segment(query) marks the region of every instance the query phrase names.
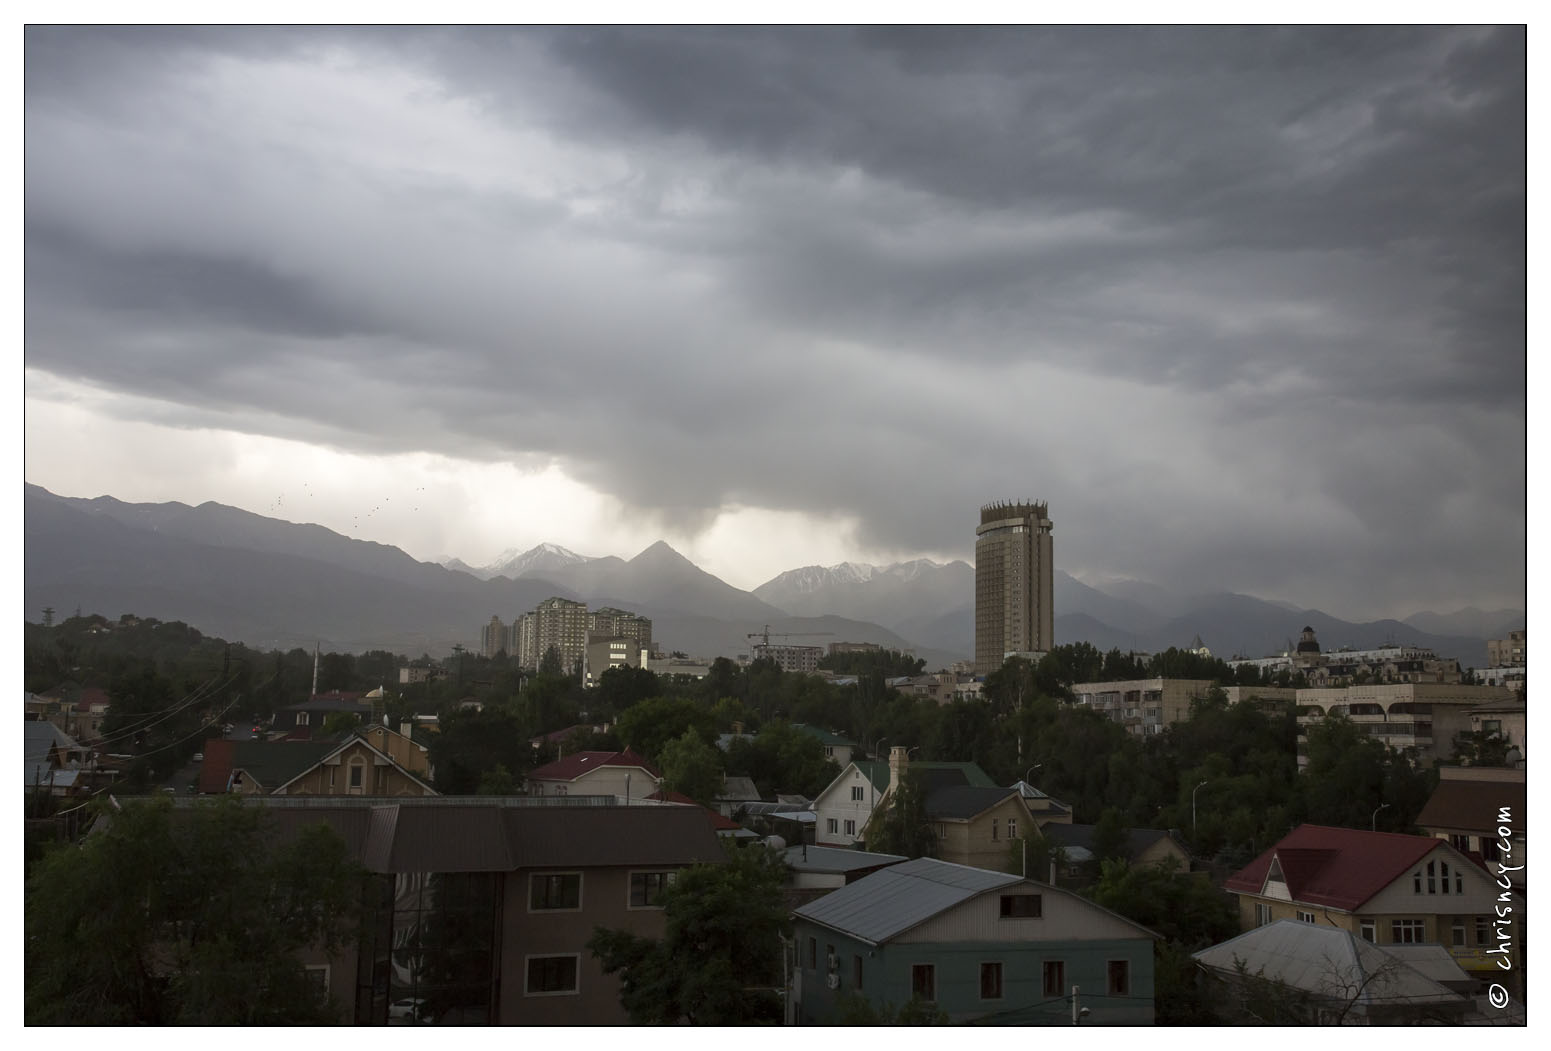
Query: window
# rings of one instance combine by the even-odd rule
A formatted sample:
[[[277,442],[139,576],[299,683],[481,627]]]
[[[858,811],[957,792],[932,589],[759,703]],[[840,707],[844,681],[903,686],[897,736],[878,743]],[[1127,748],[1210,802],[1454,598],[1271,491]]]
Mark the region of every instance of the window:
[[[1462,947],[1466,945],[1466,926],[1463,917],[1455,917],[1452,923],[1452,945],[1455,947]]]
[[[328,783],[329,787],[334,787],[336,783],[336,777],[337,767],[331,764],[328,769]]]
[[[914,964],[911,971],[912,985],[912,995],[926,1001],[935,1001],[935,966],[931,964]]]
[[[309,725],[309,713],[305,712],[298,712],[296,715],[296,719],[295,724],[298,726],[305,726]]]
[[[660,897],[662,893],[676,878],[676,873],[671,871],[632,873],[630,877],[630,908],[661,908]]]
[[[856,832],[856,826],[855,821],[851,819],[847,819],[845,822],[845,834],[848,836],[855,836]]]
[[[1462,872],[1456,867],[1455,876],[1455,894],[1464,894],[1463,885],[1463,879]]]
[[[1413,888],[1415,894],[1422,894],[1422,880],[1421,871],[1419,868],[1413,875]]]
[[[980,999],[985,1000],[1000,1000],[1003,996],[1003,964],[999,962],[981,962],[980,967]]]
[[[1014,817],[1007,820],[1007,838],[1014,839],[1018,838],[1018,832],[1017,821]]]
[[[1393,920],[1392,925],[1392,943],[1419,943],[1425,941],[1425,923],[1421,920]]]
[[[851,797],[852,801],[862,801],[864,798],[864,789],[860,786],[852,786],[851,791]]]
[[[853,955],[853,989],[860,992],[863,988],[863,959],[858,955]]]
[[[1022,894],[1020,895],[1002,895],[1000,901],[1000,917],[1005,918],[1040,918],[1042,914],[1042,896],[1038,894]]]
[[[1257,927],[1267,925],[1272,922],[1272,911],[1270,905],[1262,903],[1255,903],[1255,923]]]
[[[581,885],[581,873],[560,873],[556,874],[534,874],[530,876],[530,911],[553,910],[576,910],[580,909]]]
[[[305,969],[307,978],[315,987],[319,991],[326,996],[329,992],[330,976],[330,965],[307,965]]]
[[[1493,942],[1491,923],[1491,918],[1487,916],[1477,916],[1475,920],[1475,929],[1476,947],[1489,946]]]
[[[831,835],[838,834],[838,819],[831,818],[826,820],[826,832]]]
[[[1376,943],[1376,921],[1369,919],[1360,920],[1360,938],[1371,943]]]
[[[357,762],[351,764],[349,780],[349,788],[358,790],[362,787],[363,765]]]
[[[1043,965],[1043,995],[1047,998],[1064,997],[1066,992],[1063,961],[1045,961]]]
[[[1129,996],[1129,960],[1110,960],[1108,964],[1108,996]]]
[[[528,957],[527,964],[526,995],[552,995],[578,993],[578,954],[541,957]]]
[[[1308,923],[1312,924],[1316,922],[1316,918],[1314,914],[1310,912],[1306,912],[1302,910],[1296,910],[1296,919],[1300,922]]]
[[[1430,895],[1437,893],[1436,889],[1435,870],[1435,862],[1429,861],[1426,868],[1427,876],[1427,893]]]
[[[1481,838],[1481,853],[1484,860],[1490,862],[1497,862],[1500,858],[1500,850],[1498,838],[1485,836]]]
[[[1447,862],[1440,862],[1440,868],[1439,872],[1440,876],[1441,890],[1443,894],[1450,894],[1449,872]]]
[[[993,818],[991,822],[991,839],[996,842],[999,839],[998,832],[998,819]]]

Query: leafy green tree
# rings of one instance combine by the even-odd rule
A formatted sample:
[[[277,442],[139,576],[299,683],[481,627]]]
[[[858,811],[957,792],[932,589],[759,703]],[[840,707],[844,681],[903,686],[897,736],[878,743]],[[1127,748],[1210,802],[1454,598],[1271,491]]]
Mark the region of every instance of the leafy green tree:
[[[735,776],[748,776],[766,793],[797,793],[813,798],[840,773],[837,763],[825,756],[821,742],[813,735],[778,719],[767,722],[753,739],[736,739],[729,745],[726,761],[727,772]]]
[[[1159,1025],[1218,1024],[1213,1007],[1198,990],[1195,962],[1189,954],[1239,934],[1238,912],[1232,898],[1212,885],[1205,877],[1174,871],[1171,866],[1131,865],[1116,860],[1103,863],[1100,880],[1086,893],[1096,902],[1160,934],[1164,940],[1157,945],[1155,961],[1155,1018]]]
[[[726,863],[697,865],[682,871],[663,894],[666,930],[662,939],[649,939],[628,931],[597,928],[587,945],[606,973],[621,975],[621,1002],[634,1025],[721,1025],[780,1024],[782,1003],[774,991],[781,984],[781,937],[789,931],[789,913],[782,894],[787,868],[780,853],[758,845],[744,848],[729,847]]]
[[[937,1003],[914,997],[899,1008],[887,1002],[877,1007],[864,996],[850,990],[838,996],[824,1024],[837,1026],[928,1025],[949,1025],[949,1016]]]
[[[722,755],[716,747],[707,743],[693,728],[689,728],[679,737],[669,741],[662,747],[659,762],[667,789],[683,794],[708,807],[722,791],[723,781]]]
[[[1092,852],[1097,866],[1112,861],[1126,861],[1129,855],[1129,842],[1128,831],[1122,819],[1119,811],[1114,808],[1105,808],[1094,828]]]
[[[443,795],[465,795],[478,793],[483,775],[499,766],[514,773],[527,770],[531,755],[528,728],[514,712],[499,708],[460,710],[448,712],[441,721],[441,730],[430,740],[428,757],[434,772],[434,787]]]
[[[927,787],[920,771],[907,769],[901,782],[880,809],[881,813],[875,812],[867,826],[868,850],[913,858],[938,856],[938,841],[926,811]]]
[[[264,810],[227,798],[178,811],[166,800],[130,803],[75,847],[55,850],[40,860],[26,885],[25,1016],[28,1025],[263,1025],[328,1024],[339,1014],[307,975],[298,953],[314,945],[340,953],[354,931],[365,876],[335,832],[321,824],[304,829],[288,842],[276,843]]]
[[[552,645],[546,649],[540,660],[537,670],[539,674],[560,677],[566,677],[566,671],[562,656],[557,646]]]
[[[1501,734],[1475,731],[1457,734],[1454,740],[1453,760],[1464,765],[1475,766],[1503,767],[1507,765],[1508,739]]]
[[[521,780],[513,775],[503,764],[498,763],[493,767],[480,774],[476,794],[483,795],[509,796],[518,794],[521,787]]]
[[[326,737],[354,732],[360,728],[362,724],[361,718],[357,713],[341,711],[329,714],[324,720],[321,729],[321,736]]]
[[[864,675],[879,674],[886,678],[921,675],[927,661],[892,649],[881,649],[858,652],[847,652],[830,654],[820,658],[817,664],[818,668],[837,674]]]
[[[666,743],[683,735],[686,730],[692,730],[709,744],[715,741],[715,724],[709,709],[691,699],[659,697],[639,702],[621,714],[615,725],[615,733],[627,746],[651,762],[657,762]]]
[[[652,697],[662,695],[662,688],[658,676],[649,670],[625,665],[606,669],[599,678],[589,697],[589,712],[600,719],[616,716],[635,704]]]

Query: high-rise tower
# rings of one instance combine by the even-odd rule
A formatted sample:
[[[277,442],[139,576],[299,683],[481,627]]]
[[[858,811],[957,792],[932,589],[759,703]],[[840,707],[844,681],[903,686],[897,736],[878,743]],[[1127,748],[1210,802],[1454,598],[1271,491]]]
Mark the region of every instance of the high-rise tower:
[[[984,675],[997,670],[1009,653],[1048,652],[1053,646],[1053,590],[1052,527],[1046,503],[992,503],[981,508],[981,523],[977,529],[975,584],[975,672]]]

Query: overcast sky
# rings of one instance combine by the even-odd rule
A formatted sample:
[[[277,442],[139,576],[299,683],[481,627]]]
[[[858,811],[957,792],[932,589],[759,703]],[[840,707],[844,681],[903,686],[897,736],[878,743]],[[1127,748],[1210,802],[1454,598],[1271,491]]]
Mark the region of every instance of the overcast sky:
[[[1236,590],[1359,618],[1525,604],[1525,31],[1505,30],[580,31],[30,29],[25,34],[26,479],[65,496],[223,503],[475,565],[543,541],[627,558],[659,538],[741,588],[803,564],[971,557],[980,504],[1019,497],[1049,500],[1057,567],[1089,580],[1130,576],[1189,591]]]

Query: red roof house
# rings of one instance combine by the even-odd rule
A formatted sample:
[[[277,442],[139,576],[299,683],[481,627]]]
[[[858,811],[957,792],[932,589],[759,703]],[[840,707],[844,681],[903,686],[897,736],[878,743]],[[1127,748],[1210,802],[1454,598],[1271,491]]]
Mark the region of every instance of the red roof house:
[[[1467,972],[1498,971],[1500,958],[1517,961],[1522,938],[1523,897],[1497,883],[1496,871],[1487,871],[1444,839],[1304,824],[1300,826],[1223,883],[1224,889],[1239,896],[1242,927],[1247,930],[1285,919],[1337,927],[1376,944],[1434,943],[1443,945]],[[1509,909],[1508,923],[1499,923],[1499,903]]]
[[[610,795],[628,798],[643,798],[658,788],[663,776],[643,758],[629,749],[617,752],[587,751],[577,752],[531,771],[527,777],[527,791],[534,795]]]

